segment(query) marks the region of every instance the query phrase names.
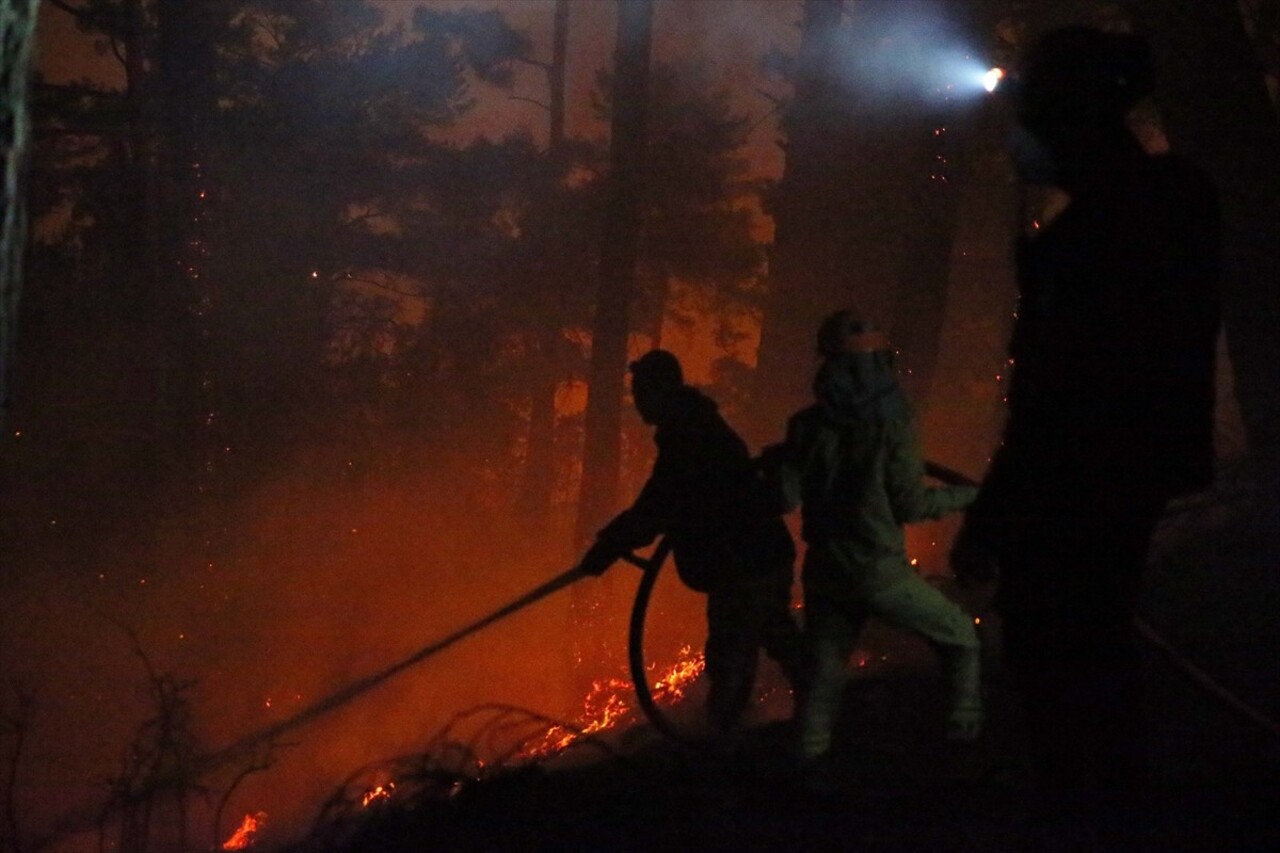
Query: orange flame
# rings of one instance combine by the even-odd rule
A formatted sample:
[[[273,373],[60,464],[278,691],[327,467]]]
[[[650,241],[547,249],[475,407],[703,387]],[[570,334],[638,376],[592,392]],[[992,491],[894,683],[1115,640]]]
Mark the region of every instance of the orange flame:
[[[259,811],[254,813],[246,814],[241,824],[230,838],[222,844],[221,850],[241,850],[252,846],[256,840],[255,835],[266,825],[267,813]]]
[[[391,797],[396,787],[394,782],[388,782],[386,783],[377,785],[367,791],[363,796],[361,802],[362,807],[369,807],[371,803],[382,800],[389,800]]]
[[[556,754],[583,737],[613,728],[620,722],[632,715],[635,705],[630,683],[626,678],[615,677],[596,681],[584,701],[584,709],[578,727],[553,726],[536,742],[525,748],[520,754],[525,758],[540,758]],[[654,701],[671,705],[683,697],[685,688],[705,670],[705,660],[702,653],[693,654],[689,645],[679,651],[680,659],[663,673],[653,684]]]
[[[633,715],[635,701],[630,680],[621,676],[595,681],[584,701],[584,708],[577,726],[554,725],[547,729],[541,737],[528,743],[518,754],[521,759],[534,760],[550,757],[562,751],[583,737],[613,728]],[[694,654],[688,645],[679,650],[679,659],[653,682],[652,694],[656,702],[671,705],[683,698],[685,689],[705,671],[705,659],[703,653]],[[360,804],[366,808],[375,802],[391,799],[397,785],[389,781],[366,790]],[[457,793],[463,783],[456,782],[449,796]],[[478,767],[483,768],[485,763],[479,760]],[[223,849],[241,849],[225,845]]]

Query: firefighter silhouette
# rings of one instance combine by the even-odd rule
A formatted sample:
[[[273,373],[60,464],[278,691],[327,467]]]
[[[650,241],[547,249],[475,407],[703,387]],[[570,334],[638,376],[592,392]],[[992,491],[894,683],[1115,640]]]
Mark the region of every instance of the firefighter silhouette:
[[[1145,149],[1133,123],[1154,85],[1146,47],[1134,36],[1076,27],[1049,32],[1029,54],[1014,89],[1019,129],[1013,153],[1032,207],[1016,251],[1020,301],[1009,354],[1014,363],[1003,439],[952,550],[953,569],[961,579],[997,579],[996,606],[1003,618],[1005,659],[1024,699],[1033,766],[1053,808],[1078,807],[1100,815],[1100,793],[1130,791],[1143,780],[1139,710],[1141,695],[1133,621],[1150,536],[1168,498],[1207,485],[1211,479],[1214,346],[1218,328],[1219,233],[1216,193],[1202,172],[1175,155]]]
[[[629,366],[634,403],[643,421],[655,427],[656,458],[651,474],[633,504],[602,528],[580,567],[589,574],[602,574],[623,552],[644,546],[663,533],[671,544],[678,575],[688,587],[706,594],[707,639],[705,646],[706,671],[709,682],[708,720],[714,732],[727,733],[734,728],[751,697],[761,648],[777,661],[793,687],[800,686],[800,632],[789,611],[795,549],[789,532],[770,502],[745,444],[720,414],[714,401],[684,382],[682,368],[673,353],[658,349],[644,355]]]

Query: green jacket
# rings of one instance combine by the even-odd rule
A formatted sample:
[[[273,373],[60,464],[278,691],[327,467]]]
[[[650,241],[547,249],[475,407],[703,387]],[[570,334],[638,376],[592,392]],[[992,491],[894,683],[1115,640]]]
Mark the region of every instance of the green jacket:
[[[785,444],[773,453],[780,464],[777,476],[789,507],[802,506],[802,533],[810,548],[805,568],[805,585],[833,583],[870,593],[889,587],[910,575],[903,524],[937,518],[967,506],[978,493],[975,487],[927,487],[924,483],[924,468],[911,412],[894,376],[889,352],[843,354],[824,363],[814,384],[818,402],[790,418]]]

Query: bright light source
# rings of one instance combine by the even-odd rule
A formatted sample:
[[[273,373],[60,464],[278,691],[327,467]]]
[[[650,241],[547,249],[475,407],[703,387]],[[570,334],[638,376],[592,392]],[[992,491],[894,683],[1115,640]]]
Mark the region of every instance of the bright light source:
[[[982,79],[983,87],[990,93],[995,91],[1001,81],[1005,76],[1005,71],[1000,68],[992,68],[983,74]]]

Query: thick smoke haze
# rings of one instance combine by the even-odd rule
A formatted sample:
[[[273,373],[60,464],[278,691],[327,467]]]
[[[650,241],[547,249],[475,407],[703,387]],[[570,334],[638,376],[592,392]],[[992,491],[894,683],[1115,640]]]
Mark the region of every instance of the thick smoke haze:
[[[609,115],[601,91],[614,55],[615,3],[583,0],[571,3],[565,126],[581,168],[546,190],[547,92],[554,0],[433,0],[431,11],[497,11],[533,45],[505,88],[463,73],[471,108],[437,125],[393,138],[365,174],[338,156],[322,174],[292,146],[226,145],[238,169],[240,200],[211,199],[210,251],[245,280],[214,282],[239,298],[214,305],[217,334],[183,341],[174,360],[225,352],[234,417],[281,432],[214,449],[246,462],[220,489],[209,488],[200,448],[180,447],[178,464],[145,443],[180,417],[134,385],[167,369],[138,354],[161,351],[169,330],[144,329],[147,306],[115,307],[137,222],[102,237],[74,230],[115,224],[127,169],[99,178],[93,154],[78,162],[108,201],[73,218],[59,201],[39,237],[69,245],[28,284],[26,319],[46,335],[18,348],[27,394],[15,400],[13,434],[0,437],[0,748],[20,743],[14,800],[22,837],[68,853],[97,850],[103,806],[128,773],[131,744],[154,735],[159,688],[183,759],[197,759],[300,713],[544,583],[574,564],[590,310],[566,320],[553,312],[594,291],[600,205],[593,189],[606,168]],[[850,0],[828,46],[850,111],[820,129],[816,172],[790,211],[816,247],[853,246],[807,299],[882,307],[886,329],[929,315],[937,357],[917,406],[926,456],[977,478],[984,471],[1002,424],[1008,340],[1016,299],[1009,245],[1019,226],[1017,187],[1004,149],[1007,129],[981,81],[994,61],[968,13],[978,4],[937,0]],[[765,325],[797,307],[768,303],[779,256],[771,244],[787,166],[782,134],[803,18],[800,0],[657,0],[654,25],[654,67],[694,81],[705,113],[723,93],[731,156],[707,157],[730,197],[698,198],[689,207],[711,210],[740,269],[678,275],[656,262],[642,275],[647,305],[632,318],[631,357],[661,343],[756,446],[783,437],[785,417],[760,427],[750,420],[787,395],[775,386],[751,396]],[[381,683],[259,751],[189,782],[189,846],[216,846],[247,813],[266,812],[265,847],[299,838],[336,787],[357,769],[418,750],[456,715],[493,702],[572,722],[581,712],[587,680],[622,674],[627,611],[639,574],[623,564],[602,580],[586,580]],[[64,12],[45,3],[40,22],[42,81],[92,84],[120,94],[122,65]],[[705,639],[705,598],[682,587],[668,566],[649,613],[647,659],[667,664]],[[422,251],[394,220],[344,243],[326,236],[336,220],[381,214],[362,194],[394,196],[395,213],[426,232],[439,199],[473,219],[475,243]],[[546,408],[552,439],[541,515],[517,512],[528,464],[540,354],[552,367]],[[403,145],[429,162],[457,163],[467,179],[425,202],[385,180]],[[584,673],[578,662],[573,593],[590,590],[615,671]],[[651,469],[654,441],[626,400],[623,420],[621,498],[630,501]],[[941,572],[957,519],[912,528],[908,547],[925,573]],[[777,671],[765,662],[756,721],[791,711]],[[157,806],[154,850],[177,849],[179,804],[172,796]],[[410,26],[417,0],[374,0],[386,27]],[[418,270],[454,253],[476,259],[483,272]],[[345,141],[324,116],[287,139]],[[783,378],[807,394],[814,365],[807,328],[801,368]],[[310,332],[344,311],[345,325],[314,348]],[[355,188],[330,209],[311,199],[348,180]],[[933,286],[928,304],[901,299],[898,283]],[[697,261],[721,231],[709,228],[687,237]],[[697,692],[679,710],[681,725],[700,724]],[[104,131],[104,162],[129,146]],[[143,425],[120,414],[130,406],[156,417]],[[1241,419],[1224,381],[1220,408]],[[234,785],[215,835],[212,825],[224,791]],[[672,135],[712,134],[695,120]],[[110,812],[105,838],[113,840],[120,809]],[[245,240],[219,244],[220,228]],[[382,270],[387,255],[412,259]]]
[[[275,461],[271,475],[203,515],[123,515],[111,506],[77,506],[75,521],[47,509],[65,504],[58,481],[14,483],[5,554],[0,666],[13,689],[3,707],[16,713],[19,692],[34,696],[18,778],[22,830],[34,837],[67,835],[67,850],[94,848],[97,816],[140,728],[156,713],[151,687],[187,685],[176,694],[189,703],[193,753],[203,755],[294,714],[359,678],[386,667],[564,570],[574,556],[564,532],[572,508],[562,504],[552,528],[529,531],[508,516],[511,466],[489,466],[484,450],[459,450],[459,459],[422,454],[393,477],[351,478],[348,460],[328,449],[304,446]],[[492,701],[571,720],[581,708],[581,685],[573,664],[568,596],[563,593],[407,672],[318,722],[283,737],[267,770],[248,776],[227,803],[223,832],[245,812],[269,813],[268,840],[282,840],[305,827],[316,807],[353,768],[417,748],[455,713]],[[710,84],[728,85],[733,105],[748,120],[742,146],[753,179],[779,177],[778,104],[788,86],[762,69],[766,53],[794,54],[799,42],[800,3],[662,0],[655,15],[655,59],[695,62]],[[883,113],[901,102],[951,98],[982,64],[944,3],[853,3],[839,44],[847,83]],[[721,360],[751,366],[759,339],[759,316],[746,313],[731,330],[692,289],[675,281],[669,322],[658,324],[663,343],[680,354],[694,383],[716,380]],[[601,140],[608,128],[594,93],[613,53],[614,4],[583,1],[572,5],[567,122],[570,136]],[[477,107],[454,125],[431,133],[456,145],[523,132],[544,145],[547,125],[541,68],[521,63],[509,92],[474,84]],[[80,33],[69,16],[51,8],[41,16],[42,72],[52,84],[87,80],[110,89],[122,86],[120,64]],[[701,600],[667,578],[653,607],[651,657],[669,660],[683,644],[699,648],[704,630]],[[553,2],[504,3],[455,1],[429,4],[434,10],[497,10],[532,38],[537,56],[548,59]],[[982,454],[990,418],[963,400],[940,399],[933,411],[971,420],[975,437],[964,449],[938,432],[944,458]],[[630,414],[624,496],[634,495],[651,459],[650,433]],[[611,642],[621,651],[625,608],[636,578],[619,568],[610,583]],[[192,799],[194,831],[204,832],[219,794],[235,777],[230,767],[206,780],[215,793]],[[913,548],[931,563],[947,527],[913,533]],[[416,2],[381,2],[388,27],[409,22]],[[9,448],[31,460],[45,452],[38,433]],[[565,383],[565,418],[581,403],[579,383]],[[772,224],[751,200],[756,233],[766,240]],[[476,418],[467,427],[472,436],[497,428]],[[89,439],[79,452],[98,453]]]
[[[70,573],[68,565],[29,570],[5,582],[6,617],[0,631],[5,677],[33,693],[36,704],[21,772],[19,811],[27,833],[68,833],[67,844],[53,849],[94,849],[96,820],[109,780],[120,773],[127,745],[155,710],[147,665],[158,675],[188,681],[195,752],[204,755],[290,716],[490,612],[568,567],[539,536],[522,533],[493,516],[449,499],[456,493],[442,471],[397,488],[335,489],[294,475],[267,484],[240,504],[226,532],[233,545],[215,565],[197,565],[186,533],[160,531],[161,542],[146,557],[149,569],[124,554],[102,559],[97,576]],[[568,596],[562,592],[377,686],[343,708],[279,737],[269,769],[246,778],[228,802],[224,820],[235,824],[244,813],[264,810],[271,818],[264,840],[284,841],[305,828],[339,781],[364,764],[415,752],[453,715],[487,703],[510,704],[555,719],[576,719],[583,697],[570,655]],[[655,600],[648,647],[653,660],[670,662],[680,645],[701,646],[700,601],[668,577]],[[217,789],[255,759],[253,753],[200,781]],[[199,797],[191,798],[191,826],[201,834],[212,816]],[[635,574],[621,569],[612,581],[621,600],[634,588]],[[613,643],[621,656],[625,641],[620,600]]]
[[[849,21],[844,34],[836,37],[835,49],[839,55],[846,85],[860,97],[872,100],[880,110],[892,109],[893,103],[926,105],[961,104],[985,95],[981,77],[991,66],[991,60],[983,55],[986,41],[966,26],[963,10],[957,4],[926,0],[895,0],[891,2],[866,2],[854,4],[848,14]]]

